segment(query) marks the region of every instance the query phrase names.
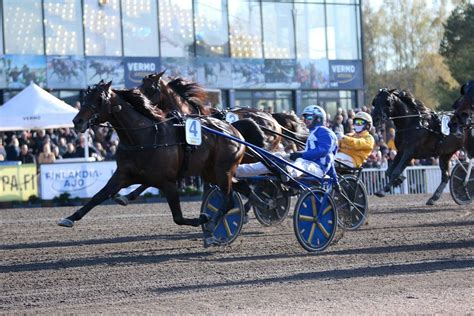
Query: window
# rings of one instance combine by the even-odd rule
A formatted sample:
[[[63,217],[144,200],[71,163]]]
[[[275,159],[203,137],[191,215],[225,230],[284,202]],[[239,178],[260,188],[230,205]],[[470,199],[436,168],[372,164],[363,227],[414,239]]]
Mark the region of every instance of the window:
[[[43,29],[41,0],[24,0],[20,1],[16,0],[3,0],[4,10],[5,42],[5,54],[35,54],[39,55],[44,54]]]
[[[240,90],[235,92],[235,107],[247,107],[274,113],[281,112],[285,112],[290,113],[293,109],[293,100],[291,91],[244,91]]]
[[[81,0],[65,0],[60,2],[55,0],[44,0],[45,25],[46,45],[46,54],[51,55],[83,55],[83,36],[82,19]]]
[[[291,59],[295,58],[293,12],[293,3],[263,2],[262,5],[264,42],[264,57],[271,59]]]
[[[194,55],[194,46],[192,0],[182,0],[178,1],[168,0],[159,0],[160,33],[161,55],[165,57],[189,57]]]
[[[229,2],[229,14],[230,36],[231,56],[239,58],[262,58],[262,47],[261,24],[261,18],[260,3],[246,0],[233,0]]]
[[[327,26],[328,48],[328,59],[358,59],[360,54],[358,44],[359,39],[358,12],[358,6],[352,5],[327,5]]]
[[[196,37],[196,55],[203,57],[220,57],[229,55],[228,40],[227,5],[227,0],[195,0],[195,14],[194,21]]]
[[[102,5],[96,0],[84,0],[84,20],[86,43],[86,55],[91,56],[121,56],[122,54],[121,29],[120,20],[120,5],[119,0],[109,0]]]
[[[297,50],[297,59],[320,59],[327,58],[326,47],[326,34],[324,5],[318,4],[303,4],[299,3],[295,5],[296,30]]]
[[[302,91],[302,109],[309,105],[319,105],[323,107],[329,115],[331,119],[335,116],[337,112],[337,108],[341,107],[344,110],[353,109],[356,105],[356,96],[355,91],[348,90],[332,91],[328,91],[323,90],[319,91]]]
[[[124,56],[159,56],[158,37],[157,4],[156,0],[122,0],[123,35],[124,47]]]

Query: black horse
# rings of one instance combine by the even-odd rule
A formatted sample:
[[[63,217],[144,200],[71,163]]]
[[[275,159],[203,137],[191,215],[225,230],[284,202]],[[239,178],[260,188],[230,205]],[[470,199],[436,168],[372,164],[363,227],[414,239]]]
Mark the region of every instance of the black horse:
[[[118,193],[121,188],[138,183],[159,188],[166,196],[175,224],[197,226],[205,223],[208,228],[205,240],[205,245],[215,244],[211,232],[216,223],[232,206],[233,202],[231,197],[232,177],[245,152],[245,146],[232,140],[203,131],[202,136],[202,144],[191,151],[186,150],[183,127],[176,126],[180,119],[173,116],[168,117],[160,110],[150,105],[148,100],[137,90],[111,90],[111,82],[107,83],[102,82],[86,90],[82,108],[73,120],[76,131],[83,132],[92,124],[110,122],[119,135],[120,143],[116,156],[117,168],[108,183],[82,207],[70,216],[59,221],[60,226],[71,227],[95,206]],[[224,194],[223,209],[219,210],[219,216],[210,219],[202,214],[199,218],[183,218],[176,180],[182,176],[201,175],[204,180],[218,185]],[[219,130],[242,139],[240,133],[233,127],[225,122],[210,118],[201,118],[202,124],[210,128]]]
[[[460,97],[454,102],[453,106],[454,114],[449,122],[450,132],[456,134],[463,138],[463,145],[469,158],[474,158],[474,134],[473,130],[474,124],[474,79],[461,86]]]
[[[442,181],[431,198],[427,201],[426,205],[433,205],[440,197],[449,180],[449,162],[453,154],[462,147],[462,138],[451,135],[447,136],[441,133],[441,123],[437,115],[423,104],[420,100],[415,99],[411,93],[406,91],[381,89],[372,102],[373,107],[372,115],[375,126],[379,126],[383,122],[390,119],[394,122],[396,129],[395,142],[398,152],[393,162],[389,167],[386,172],[389,181],[385,187],[376,193],[377,196],[382,197],[390,190],[390,187],[400,185],[404,179],[401,175],[403,171],[407,166],[411,159],[420,159],[434,157],[439,157],[439,165],[441,169],[442,177]]]

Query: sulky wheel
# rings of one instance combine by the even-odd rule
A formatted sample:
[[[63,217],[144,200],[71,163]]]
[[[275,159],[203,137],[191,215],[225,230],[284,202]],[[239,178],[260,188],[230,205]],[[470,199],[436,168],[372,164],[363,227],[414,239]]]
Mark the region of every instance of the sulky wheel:
[[[221,220],[219,220],[214,230],[213,235],[217,240],[220,245],[227,245],[233,242],[239,235],[243,225],[243,220],[245,213],[241,197],[237,192],[233,192],[233,199],[234,205]],[[206,213],[210,218],[216,215],[223,203],[223,195],[221,191],[218,187],[213,187],[208,190],[204,197],[201,207],[201,213]]]
[[[474,168],[472,168],[470,176],[466,184],[465,182],[467,173],[469,165],[469,163],[465,162],[456,164],[452,171],[450,181],[450,192],[453,199],[458,205],[465,205],[470,204],[474,195]]]
[[[263,181],[259,181],[255,186],[253,190],[254,192],[267,206],[266,208],[253,205],[253,210],[258,221],[265,226],[271,226],[281,224],[287,216],[289,211],[291,200],[289,194],[282,189],[279,183],[277,183],[271,180],[265,180]]]
[[[333,197],[338,213],[338,225],[347,230],[354,230],[360,227],[366,220],[368,213],[368,200],[365,185],[356,177],[352,175],[344,175],[339,178],[339,182],[341,189],[340,193],[335,192]]]
[[[302,193],[296,203],[294,215],[294,230],[298,241],[304,249],[310,252],[321,251],[325,249],[331,242],[336,234],[338,217],[334,202],[331,195],[320,189],[312,189]]]

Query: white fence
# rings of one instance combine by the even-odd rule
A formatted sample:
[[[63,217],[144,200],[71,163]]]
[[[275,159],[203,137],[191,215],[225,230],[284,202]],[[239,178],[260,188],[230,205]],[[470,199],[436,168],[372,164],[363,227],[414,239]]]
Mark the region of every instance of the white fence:
[[[439,166],[412,166],[405,169],[402,175],[406,177],[405,181],[397,188],[393,188],[389,194],[416,194],[433,193],[441,182],[441,171]],[[368,195],[372,195],[377,191],[384,187],[388,180],[385,176],[386,169],[379,169],[371,168],[369,169],[364,169],[361,175],[361,179],[366,186]],[[445,187],[444,192],[449,192],[449,186]]]

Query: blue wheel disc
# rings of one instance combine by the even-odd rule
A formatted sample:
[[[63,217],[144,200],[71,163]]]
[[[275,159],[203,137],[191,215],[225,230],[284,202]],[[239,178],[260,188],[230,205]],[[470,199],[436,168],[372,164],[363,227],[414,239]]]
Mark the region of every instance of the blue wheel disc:
[[[336,234],[338,218],[335,206],[331,196],[320,189],[314,189],[301,194],[296,205],[294,215],[294,228],[296,237],[303,248],[311,252],[324,250],[331,242]]]
[[[243,225],[244,209],[242,201],[238,193],[233,192],[234,207],[230,209],[224,217],[218,221],[213,234],[220,244],[223,245],[232,243],[239,235]],[[211,217],[215,216],[219,210],[223,205],[224,196],[218,187],[213,187],[205,197],[201,207],[201,213],[204,213]]]

